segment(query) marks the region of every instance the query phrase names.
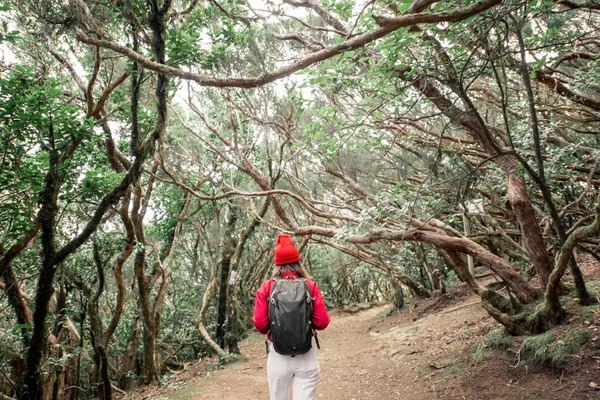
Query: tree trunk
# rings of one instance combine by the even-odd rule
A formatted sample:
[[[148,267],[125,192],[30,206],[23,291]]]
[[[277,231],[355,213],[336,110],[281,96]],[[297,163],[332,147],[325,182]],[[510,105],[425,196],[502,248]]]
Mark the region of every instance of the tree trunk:
[[[126,390],[130,388],[129,381],[130,383],[129,373],[134,369],[135,359],[139,338],[139,316],[135,316],[133,320],[130,332],[127,341],[125,351],[123,355],[121,368],[118,379],[118,387],[121,389]]]
[[[198,252],[200,245],[200,236],[201,235],[197,234],[193,248],[193,255],[192,262],[190,266],[190,276],[194,282],[197,278],[197,274],[199,263],[199,256]]]
[[[221,264],[219,287],[219,294],[217,302],[217,323],[215,336],[216,340],[220,347],[224,349],[226,344],[225,342],[227,318],[228,292],[229,285],[228,284],[231,266],[230,259],[229,258]]]
[[[519,222],[524,241],[524,247],[530,259],[534,265],[542,283],[545,287],[553,267],[552,262],[546,251],[544,242],[523,177],[516,174],[518,163],[511,157],[503,155],[494,158],[501,169],[507,173],[507,194],[513,211]],[[467,111],[461,110],[436,87],[430,79],[424,77],[420,77],[412,81],[413,86],[426,97],[445,115],[452,121],[464,128],[466,133],[478,142],[481,148],[491,156],[498,154],[500,150],[490,133],[466,95],[460,96],[469,108]]]
[[[26,365],[24,398],[31,400],[40,400],[44,397],[40,373],[43,357],[47,344],[46,338],[47,334],[46,318],[48,313],[50,300],[54,292],[53,282],[56,270],[55,258],[56,254],[55,233],[55,226],[58,209],[59,176],[58,172],[59,156],[56,149],[52,148],[49,152],[49,169],[46,175],[44,189],[40,194],[40,200],[41,208],[38,215],[38,219],[41,225],[42,263],[36,292],[35,305],[33,316],[33,330],[30,345],[27,352]],[[50,125],[49,134],[50,143],[54,147],[54,137],[53,126]]]
[[[155,320],[153,310],[150,299],[150,287],[149,289],[145,269],[145,262],[146,258],[145,249],[142,247],[137,251],[134,263],[134,269],[138,287],[140,310],[143,323],[144,366],[144,376],[142,380],[143,384],[150,384],[157,375],[156,366],[156,345]]]
[[[17,324],[23,326],[20,330],[25,346],[29,346],[29,337],[28,332],[31,332],[32,317],[31,312],[20,290],[18,282],[12,268],[9,263],[4,271],[3,277],[5,285],[4,289],[10,304],[15,312]]]
[[[116,329],[121,318],[125,300],[125,284],[123,278],[123,266],[132,253],[135,242],[135,237],[133,224],[129,216],[129,210],[131,195],[131,190],[128,190],[122,201],[121,207],[119,209],[119,214],[126,230],[125,245],[115,263],[114,270],[114,275],[117,286],[117,300],[112,318],[102,338],[102,344],[105,350],[107,350],[111,339]]]
[[[402,286],[399,282],[397,285],[396,293],[394,299],[394,308],[397,310],[401,310],[404,306],[405,305],[404,298],[404,293],[402,287]]]
[[[88,304],[88,309],[90,324],[91,343],[94,351],[95,374],[95,382],[97,387],[96,396],[99,399],[108,400],[112,399],[112,388],[108,371],[108,361],[106,351],[103,344],[103,326],[99,311],[98,302],[104,290],[105,279],[104,272],[104,266],[101,259],[99,248],[95,240],[93,242],[93,254],[98,276],[98,288],[91,298]]]
[[[524,177],[511,174],[507,174],[507,195],[513,211],[519,222],[522,235],[523,246],[535,267],[543,288],[547,285],[548,279],[553,268],[552,262],[546,250],[546,248],[539,226],[539,224],[534,214],[534,210],[528,193],[526,189]]]
[[[588,238],[596,236],[600,233],[600,192],[596,198],[595,213],[595,219],[590,225],[580,226],[571,233],[561,248],[557,258],[556,267],[552,274],[547,288],[545,294],[545,300],[551,315],[558,316],[564,316],[564,311],[559,303],[560,285],[561,279],[570,260],[573,256],[573,251],[579,242]]]
[[[203,299],[199,314],[198,330],[205,341],[217,354],[221,358],[225,358],[226,354],[220,345],[212,339],[206,328],[204,321],[205,316],[213,296],[218,279],[217,280],[218,274],[217,273],[219,266],[224,260],[220,260],[217,264],[212,267],[211,271],[211,275],[203,296]]]
[[[235,250],[236,244],[234,231],[237,219],[237,213],[233,207],[229,206],[228,211],[229,211],[227,219],[225,231],[221,240],[222,258],[223,262],[220,264],[219,293],[217,307],[217,314],[216,341],[223,350],[226,344],[225,339],[226,332],[227,314],[228,296],[229,282],[231,267],[231,258]]]

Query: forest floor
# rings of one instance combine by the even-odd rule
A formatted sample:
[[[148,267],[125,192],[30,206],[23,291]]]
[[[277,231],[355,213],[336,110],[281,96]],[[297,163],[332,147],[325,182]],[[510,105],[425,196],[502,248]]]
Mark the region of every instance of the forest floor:
[[[349,310],[333,310],[331,325],[319,335],[321,346],[318,355],[322,371],[317,389],[317,399],[346,400],[373,399],[400,399],[404,400],[441,399],[600,399],[600,316],[596,306],[596,317],[591,319],[571,318],[570,324],[558,327],[563,330],[588,329],[590,334],[588,343],[568,358],[566,368],[560,371],[553,371],[546,367],[521,364],[519,346],[524,338],[514,338],[512,346],[506,350],[489,350],[488,355],[474,363],[473,356],[479,344],[485,342],[486,334],[499,326],[480,306],[478,297],[469,293],[467,287],[459,286],[440,298],[408,306],[400,312],[390,314],[391,306],[383,304],[357,306]],[[240,346],[243,357],[241,361],[225,366],[215,366],[215,360],[186,365],[185,369],[159,387],[139,388],[127,394],[130,399],[208,400],[227,399],[263,400],[268,398],[264,337],[252,333]]]

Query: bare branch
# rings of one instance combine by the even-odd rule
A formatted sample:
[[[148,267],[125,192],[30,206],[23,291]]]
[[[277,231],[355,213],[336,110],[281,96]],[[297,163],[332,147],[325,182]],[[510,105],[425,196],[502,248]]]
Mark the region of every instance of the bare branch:
[[[109,84],[104,90],[100,96],[96,105],[90,116],[98,117],[111,93],[118,87],[128,78],[129,74],[124,72],[119,78]]]
[[[308,39],[304,37],[298,32],[293,32],[285,34],[273,34],[274,37],[280,40],[292,40],[297,42],[308,48],[310,51],[315,52],[325,48],[323,44]]]
[[[81,30],[77,28],[77,38],[84,43],[109,49],[125,55],[146,68],[164,74],[178,77],[196,82],[201,86],[250,88],[264,85],[291,75],[309,66],[337,55],[360,48],[385,36],[403,27],[411,26],[419,24],[460,21],[482,12],[500,3],[502,0],[484,0],[472,6],[450,12],[419,14],[411,14],[393,18],[384,18],[380,21],[386,26],[363,33],[332,47],[319,51],[279,69],[264,74],[253,78],[221,78],[211,77],[207,75],[179,69],[148,59],[131,49],[112,41],[91,38]]]
[[[74,68],[68,60],[61,54],[57,50],[51,37],[49,33],[43,33],[46,38],[48,46],[50,52],[69,72],[84,96],[86,96],[87,92],[86,86],[81,78],[77,73]]]

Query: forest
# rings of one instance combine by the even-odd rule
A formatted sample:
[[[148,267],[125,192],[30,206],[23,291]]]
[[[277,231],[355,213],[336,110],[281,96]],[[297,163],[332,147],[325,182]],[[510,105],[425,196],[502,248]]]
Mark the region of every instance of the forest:
[[[292,235],[306,266],[320,286],[328,308],[386,301],[401,309],[406,301],[435,298],[461,283],[478,296],[486,313],[509,335],[538,335],[570,321],[562,296],[575,297],[580,307],[598,306],[598,295],[581,272],[582,255],[600,265],[600,4],[591,0],[3,0],[0,7],[0,399],[109,399],[136,386],[159,383],[165,373],[181,368],[184,363],[214,354],[225,364],[240,358],[239,344],[249,332],[256,288],[272,273],[274,241],[281,232]],[[483,273],[493,275],[500,284],[488,286],[476,278]]]

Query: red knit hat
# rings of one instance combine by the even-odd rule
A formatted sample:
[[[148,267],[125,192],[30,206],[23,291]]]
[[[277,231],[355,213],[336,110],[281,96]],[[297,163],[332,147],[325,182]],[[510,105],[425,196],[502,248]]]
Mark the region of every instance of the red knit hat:
[[[288,264],[298,262],[300,261],[300,257],[298,252],[290,236],[285,234],[283,234],[278,237],[275,250],[275,265],[281,265]]]

